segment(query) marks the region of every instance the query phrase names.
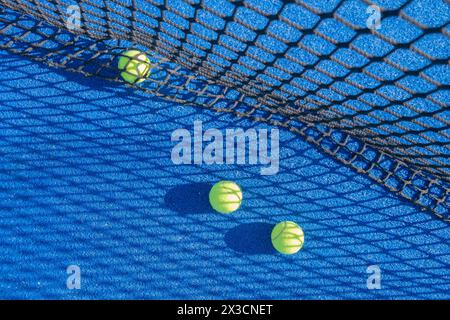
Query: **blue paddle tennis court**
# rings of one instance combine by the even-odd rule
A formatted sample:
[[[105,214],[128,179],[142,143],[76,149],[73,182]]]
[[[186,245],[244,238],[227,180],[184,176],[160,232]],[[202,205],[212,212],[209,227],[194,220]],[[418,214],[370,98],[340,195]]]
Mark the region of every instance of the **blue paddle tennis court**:
[[[0,299],[357,299],[450,299],[450,230],[447,222],[339,161],[295,133],[285,129],[209,109],[167,100],[129,86],[97,77],[89,77],[25,57],[2,47],[0,55]],[[176,129],[185,129],[193,133],[195,121],[201,121],[204,129],[279,130],[279,172],[273,175],[261,175],[262,164],[174,164],[170,155],[176,143],[170,139]],[[287,220],[296,222],[304,230],[304,246],[296,255],[282,255],[273,248],[269,234],[276,223]],[[243,201],[239,210],[230,214],[221,214],[213,210],[208,200],[209,189],[220,180],[234,181],[242,187]],[[448,25],[449,3],[431,1],[414,1],[409,10],[418,9],[429,24]],[[421,50],[449,59],[448,35],[443,44],[441,40],[420,42]],[[68,266],[79,266],[81,288],[68,288]],[[449,64],[427,70],[448,87]],[[380,288],[368,288],[368,280],[374,267],[381,271]],[[413,33],[406,24],[393,26],[388,23],[401,37]],[[448,89],[438,92],[441,101],[448,104]],[[433,18],[429,11],[437,8],[440,15]],[[377,1],[388,6],[401,1]],[[0,32],[0,43],[5,45],[7,41]],[[450,120],[448,111],[441,116]],[[360,1],[347,1],[356,5]]]

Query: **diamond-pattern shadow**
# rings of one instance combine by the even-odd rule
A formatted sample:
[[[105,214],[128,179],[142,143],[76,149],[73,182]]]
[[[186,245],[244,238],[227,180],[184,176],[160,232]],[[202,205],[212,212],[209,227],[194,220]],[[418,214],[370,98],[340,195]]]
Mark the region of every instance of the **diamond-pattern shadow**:
[[[447,224],[390,192],[367,177],[351,170],[286,130],[280,130],[280,173],[272,176],[261,176],[257,165],[175,165],[170,161],[172,131],[179,128],[192,129],[193,120],[202,120],[205,128],[273,128],[268,125],[161,100],[145,93],[94,78],[83,78],[1,51],[0,78],[1,95],[0,140],[0,247],[0,296],[4,298],[172,298],[180,299],[229,298],[367,298],[449,298],[450,241]],[[221,179],[235,180],[243,187],[245,200],[241,209],[233,215],[220,215],[193,201],[200,200],[206,187],[199,188],[199,198],[189,197],[187,187],[210,185]],[[295,220],[305,230],[305,246],[299,254],[287,257],[271,252],[262,235],[280,220]],[[71,264],[80,265],[82,272],[82,290],[74,292],[65,288],[66,267]],[[382,289],[375,291],[366,289],[368,265],[379,265],[383,273]],[[242,243],[256,238],[262,243]],[[180,204],[169,203],[175,198]]]

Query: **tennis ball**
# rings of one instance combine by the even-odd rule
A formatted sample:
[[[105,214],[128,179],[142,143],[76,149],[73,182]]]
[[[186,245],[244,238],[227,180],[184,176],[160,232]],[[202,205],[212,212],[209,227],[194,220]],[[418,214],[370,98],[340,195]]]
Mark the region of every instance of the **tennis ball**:
[[[220,181],[213,186],[210,191],[209,196],[209,200],[212,207],[218,212],[227,214],[236,211],[240,206],[242,202],[243,197],[242,192],[240,188],[236,183],[229,181]]]
[[[150,74],[151,63],[146,54],[137,50],[129,50],[122,53],[119,59],[118,63],[118,67],[122,72],[120,73],[123,80],[131,84],[143,82]]]
[[[285,254],[293,254],[298,252],[302,248],[304,241],[304,233],[300,226],[295,223],[291,221],[284,221],[277,224],[272,231],[271,235],[272,243],[275,249],[279,252]]]

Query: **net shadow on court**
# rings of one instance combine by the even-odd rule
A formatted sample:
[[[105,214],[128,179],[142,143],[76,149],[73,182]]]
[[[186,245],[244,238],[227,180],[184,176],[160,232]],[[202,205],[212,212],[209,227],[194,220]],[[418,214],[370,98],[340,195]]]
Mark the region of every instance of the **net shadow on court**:
[[[203,120],[204,126],[222,129],[230,127],[267,128],[267,125],[160,100],[147,94],[94,78],[85,78],[2,52],[0,85],[3,89],[0,137],[0,151],[3,160],[0,167],[0,231],[2,251],[0,282],[2,296],[10,298],[56,298],[60,297],[107,298],[305,298],[448,298],[448,268],[449,264],[448,225],[389,192],[369,179],[343,166],[286,130],[281,130],[281,159],[280,174],[262,177],[257,166],[174,166],[170,160],[171,147],[170,133],[177,128],[190,128],[195,120]],[[185,186],[213,183],[221,179],[236,180],[243,186],[245,201],[239,213],[226,216],[207,211],[205,202],[198,210],[184,212],[165,201],[178,187],[186,192]],[[280,220],[296,220],[305,230],[305,246],[299,256],[287,257],[269,252],[268,243],[261,240],[266,230]],[[83,292],[71,293],[65,287],[65,268],[70,264],[80,265],[83,273]],[[383,271],[383,290],[375,292],[366,289],[367,265],[380,265]],[[239,243],[239,239],[250,241],[252,231],[261,241],[260,245]],[[193,199],[185,199],[187,208]]]

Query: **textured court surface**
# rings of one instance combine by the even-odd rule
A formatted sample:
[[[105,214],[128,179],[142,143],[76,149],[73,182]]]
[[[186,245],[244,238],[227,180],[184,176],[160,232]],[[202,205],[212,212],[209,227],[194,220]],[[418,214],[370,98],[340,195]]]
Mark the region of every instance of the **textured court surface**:
[[[450,298],[450,234],[448,224],[396,197],[378,185],[321,154],[294,134],[280,130],[280,173],[273,176],[259,176],[260,166],[233,165],[213,166],[176,166],[170,161],[172,131],[180,127],[192,130],[193,120],[202,120],[207,128],[251,128],[256,124],[228,116],[167,102],[116,84],[59,70],[1,51],[0,60],[0,298],[160,298],[193,299],[216,298],[273,298],[277,299],[348,298],[376,299],[407,298]],[[233,179],[243,187],[245,200],[241,210],[228,216],[213,213],[205,199],[208,188],[219,179]],[[275,253],[270,246],[269,237],[271,226],[285,219],[297,221],[305,231],[305,246],[298,255],[285,257]],[[71,264],[80,265],[82,274],[82,289],[74,292],[66,288],[66,267]],[[368,265],[379,265],[382,271],[382,290],[366,289]],[[257,128],[269,128],[258,123]]]

